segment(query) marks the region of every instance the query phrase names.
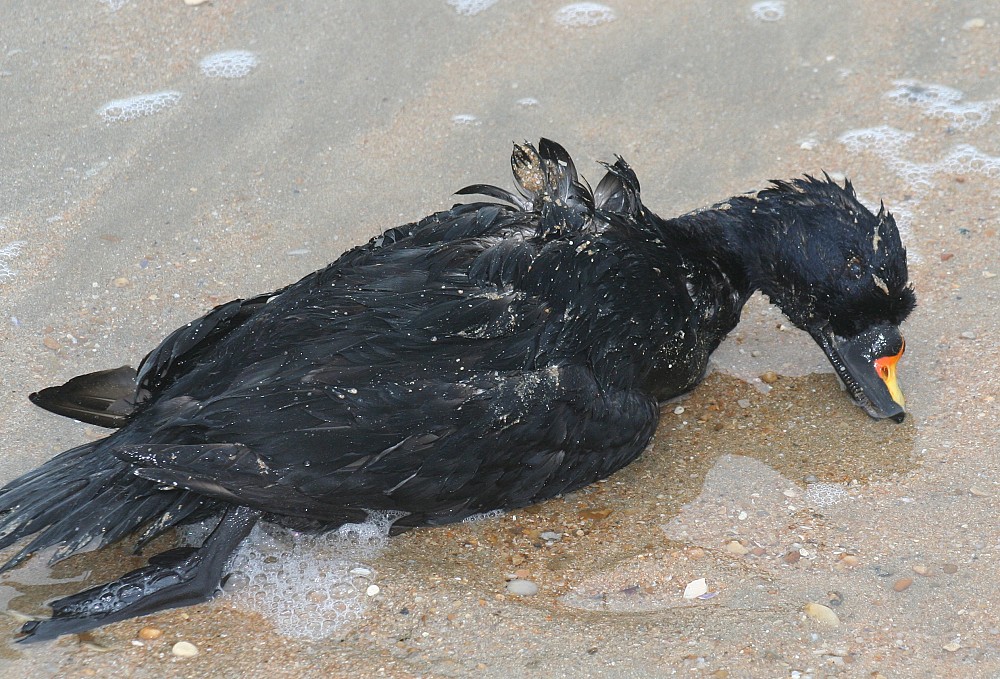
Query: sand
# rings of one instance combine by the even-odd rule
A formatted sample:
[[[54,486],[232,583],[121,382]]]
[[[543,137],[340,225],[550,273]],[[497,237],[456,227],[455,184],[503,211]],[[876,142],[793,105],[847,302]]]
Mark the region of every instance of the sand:
[[[999,7],[989,3],[710,3],[615,2],[613,21],[575,28],[558,24],[559,2],[475,3],[374,3],[114,0],[6,1],[0,9],[0,334],[4,399],[0,403],[0,482],[102,432],[34,409],[25,395],[80,373],[135,362],[167,332],[222,301],[275,288],[326,264],[345,249],[385,229],[451,205],[455,189],[477,181],[507,185],[510,141],[549,136],[567,146],[585,175],[599,177],[597,162],[621,154],[636,168],[650,209],[669,216],[764,186],[766,180],[824,171],[850,178],[869,205],[883,200],[902,225],[920,306],[904,327],[908,350],[900,369],[910,415],[904,424],[871,421],[843,396],[817,348],[759,299],[716,357],[718,369],[687,400],[667,407],[652,450],[606,482],[523,512],[472,524],[406,533],[369,561],[378,589],[358,617],[319,642],[279,633],[273,620],[221,600],[98,629],[91,637],[0,649],[0,675],[13,677],[644,676],[778,677],[835,676],[996,676],[1000,671],[998,479],[998,300],[1000,296],[1000,138],[997,133]],[[0,601],[40,613],[40,601],[82,585],[50,581],[86,572],[90,583],[142,563],[120,551],[81,556],[49,574],[34,564],[0,584]],[[258,60],[241,78],[208,77],[200,60],[224,50],[247,50]],[[110,102],[154,93],[143,116],[116,122],[104,118],[139,108]],[[540,586],[534,597],[507,594],[505,581],[515,576]],[[826,605],[840,621],[836,628],[803,613],[807,603]],[[684,599],[687,584],[705,577],[707,598]],[[178,640],[197,646],[194,658],[170,653]],[[136,640],[144,625],[164,630],[159,640]],[[770,386],[756,378],[767,370],[779,376]],[[0,631],[12,639],[18,625],[11,619]]]

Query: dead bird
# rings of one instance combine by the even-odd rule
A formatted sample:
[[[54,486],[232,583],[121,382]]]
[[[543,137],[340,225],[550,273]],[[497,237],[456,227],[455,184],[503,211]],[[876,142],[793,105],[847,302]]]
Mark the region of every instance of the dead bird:
[[[515,145],[512,162],[517,192],[482,184],[460,190],[493,200],[463,204],[379,235],[323,268],[278,291],[226,303],[168,335],[139,365],[84,375],[30,396],[43,409],[115,430],[109,437],[70,449],[0,489],[0,549],[35,536],[1,568],[6,571],[39,550],[55,546],[52,561],[138,533],[136,549],[175,525],[218,515],[218,525],[200,547],[169,550],[115,581],[52,602],[52,618],[25,623],[23,640],[47,639],[172,607],[190,605],[215,595],[232,553],[259,519],[309,519],[331,529],[375,511],[399,511],[398,528],[452,523],[481,513],[530,505],[605,478],[639,456],[655,432],[661,403],[693,388],[703,378],[709,357],[737,322],[748,296],[760,289],[793,323],[813,336],[854,399],[872,418],[904,419],[903,399],[894,372],[905,345],[898,328],[916,304],[896,223],[884,207],[875,215],[859,202],[850,184],[805,176],[672,219],[662,219],[642,205],[638,179],[619,157],[593,191],[579,176],[567,151],[545,138],[537,145]]]

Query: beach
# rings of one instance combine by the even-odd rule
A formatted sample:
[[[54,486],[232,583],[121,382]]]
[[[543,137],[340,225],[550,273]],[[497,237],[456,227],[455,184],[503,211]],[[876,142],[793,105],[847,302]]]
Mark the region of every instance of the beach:
[[[0,354],[0,482],[5,483],[62,451],[108,432],[36,409],[27,394],[87,372],[137,363],[163,336],[218,304],[285,286],[381,232],[466,200],[453,192],[478,182],[510,188],[511,143],[548,137],[564,145],[593,186],[619,154],[640,178],[644,203],[660,216],[674,216],[804,174],[850,180],[864,204],[897,216],[919,305],[902,327],[907,349],[899,370],[909,416],[902,424],[872,420],[845,395],[816,344],[758,296],[718,352],[704,384],[664,407],[654,444],[638,461],[599,484],[522,511],[388,538],[365,531],[310,541],[286,534],[257,534],[253,557],[283,566],[257,572],[256,594],[232,590],[210,602],[110,625],[83,636],[30,645],[14,643],[20,621],[1,617],[0,676],[19,677],[826,677],[987,677],[1000,675],[1000,529],[1000,373],[1000,255],[1000,7],[992,3],[839,2],[597,3],[429,0],[412,3],[98,0],[8,1],[0,10]],[[144,564],[125,544],[47,567],[38,558],[0,578],[0,603],[22,613],[45,614],[44,602]],[[513,581],[531,583],[538,591],[519,595]],[[177,641],[194,645],[195,655],[174,652]]]

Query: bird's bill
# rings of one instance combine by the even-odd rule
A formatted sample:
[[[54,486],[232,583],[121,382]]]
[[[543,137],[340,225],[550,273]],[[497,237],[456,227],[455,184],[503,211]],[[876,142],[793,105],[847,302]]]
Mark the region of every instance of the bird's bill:
[[[898,329],[890,325],[878,325],[847,339],[835,334],[828,325],[811,333],[824,352],[855,402],[875,419],[890,418],[901,423],[905,417],[905,400],[897,380],[896,372],[897,364],[905,349],[905,343]]]

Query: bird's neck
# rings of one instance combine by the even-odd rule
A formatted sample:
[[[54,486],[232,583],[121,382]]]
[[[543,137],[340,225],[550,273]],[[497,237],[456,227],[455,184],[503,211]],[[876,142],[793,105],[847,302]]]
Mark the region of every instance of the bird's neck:
[[[646,236],[630,243],[641,271],[634,271],[627,278],[628,285],[610,294],[622,296],[621,306],[630,309],[631,326],[635,329],[626,343],[637,346],[635,354],[645,357],[636,384],[662,401],[687,391],[703,378],[711,354],[738,323],[743,306],[756,288],[747,253],[753,232],[746,230],[747,215],[723,205],[665,221],[648,212],[643,213]],[[662,298],[654,289],[663,290],[665,299],[673,300],[665,310],[650,301]],[[622,367],[614,363],[607,372],[611,379],[624,374]],[[616,346],[624,344],[615,336]]]
[[[773,216],[756,214],[752,199],[739,197],[718,205],[667,220],[661,220],[658,226],[665,244],[677,250],[687,266],[696,270],[698,275],[691,277],[693,283],[701,285],[720,307],[721,323],[736,325],[742,308],[753,292],[759,289],[760,264],[774,238],[766,231],[774,224]]]

